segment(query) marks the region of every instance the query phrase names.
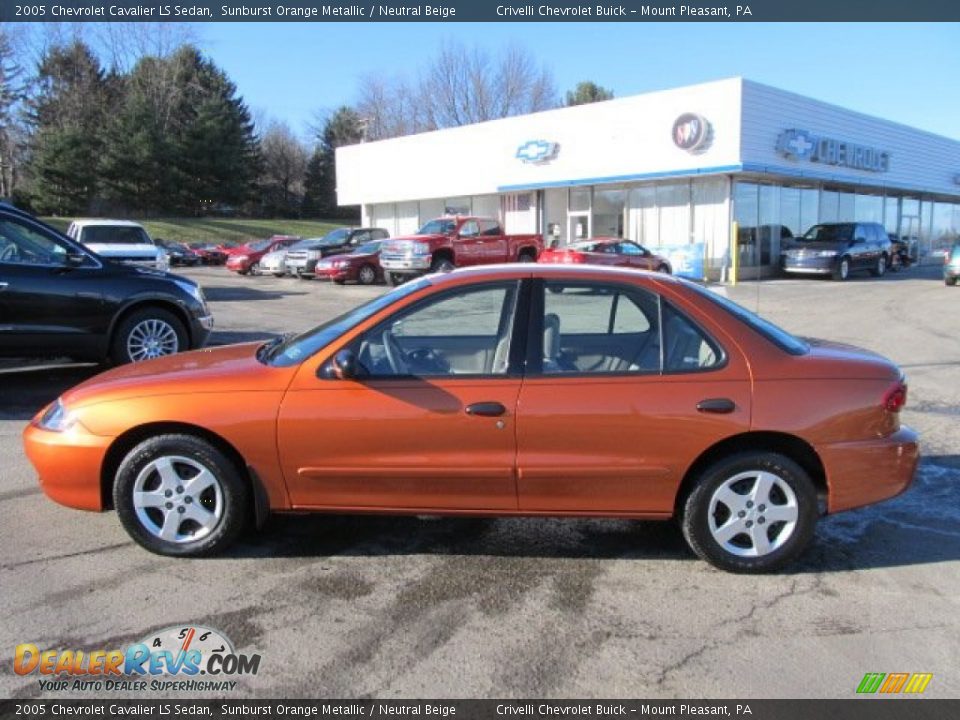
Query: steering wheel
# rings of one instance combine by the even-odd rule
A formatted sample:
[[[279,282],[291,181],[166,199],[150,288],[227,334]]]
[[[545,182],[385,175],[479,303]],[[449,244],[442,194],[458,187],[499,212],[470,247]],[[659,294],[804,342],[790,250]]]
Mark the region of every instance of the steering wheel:
[[[13,261],[19,258],[19,254],[17,246],[11,243],[5,246],[0,252],[0,262],[9,261]]]
[[[393,372],[398,375],[405,375],[409,374],[409,364],[406,355],[399,345],[396,338],[390,329],[383,330],[382,338],[385,354]]]

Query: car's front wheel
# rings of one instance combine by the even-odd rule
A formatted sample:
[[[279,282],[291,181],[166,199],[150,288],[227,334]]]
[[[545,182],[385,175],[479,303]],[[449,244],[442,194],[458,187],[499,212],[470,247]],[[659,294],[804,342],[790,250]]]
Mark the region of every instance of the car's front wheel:
[[[818,514],[816,490],[808,474],[795,462],[779,453],[769,452],[745,452],[729,456],[706,469],[684,503],[682,519],[683,533],[692,550],[703,559],[721,569],[733,572],[756,573],[778,570],[796,558],[812,538]]]
[[[358,272],[358,282],[363,285],[373,285],[376,281],[376,272],[373,266],[369,265],[363,265]]]
[[[876,277],[882,277],[885,273],[887,269],[887,256],[883,253],[878,259],[877,263],[875,267],[871,272],[872,275]]]
[[[250,501],[248,486],[237,467],[220,450],[201,438],[184,434],[166,434],[150,438],[135,446],[126,456],[117,470],[113,491],[114,504],[121,522],[128,533],[138,544],[155,553],[172,556],[201,556],[221,551],[235,540],[245,525]]]
[[[170,312],[161,308],[149,307],[134,312],[122,320],[114,333],[110,350],[110,358],[116,365],[142,361],[176,353],[186,349],[189,344],[187,332],[182,322]]]
[[[834,269],[832,276],[834,280],[841,281],[848,280],[851,265],[849,256],[843,256]]]

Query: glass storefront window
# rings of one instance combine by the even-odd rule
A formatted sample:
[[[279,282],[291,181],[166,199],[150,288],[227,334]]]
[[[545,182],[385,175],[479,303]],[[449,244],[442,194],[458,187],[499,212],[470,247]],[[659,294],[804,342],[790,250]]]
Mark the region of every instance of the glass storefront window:
[[[855,200],[855,195],[852,193],[842,192],[838,194],[838,202],[837,221],[842,222],[854,222],[859,220],[856,213]]]
[[[656,185],[656,200],[659,211],[659,241],[660,245],[686,244],[690,242],[691,223],[690,200],[690,186],[689,182]]]
[[[793,187],[782,187],[780,194],[780,223],[794,236],[800,235],[803,231],[801,219],[801,189]]]
[[[571,188],[569,192],[569,200],[568,207],[570,212],[588,212],[591,208],[591,192],[590,188]]]
[[[656,190],[654,186],[648,185],[632,188],[629,192],[630,219],[628,236],[641,244],[656,247],[659,243],[659,219],[656,204]]]
[[[626,199],[626,191],[622,189],[595,189],[593,197],[593,206],[592,231],[594,236],[603,236],[624,237],[624,210]]]
[[[800,190],[801,198],[801,215],[800,228],[798,234],[802,234],[811,227],[819,222],[820,194],[818,188],[803,188]]]
[[[895,197],[886,197],[884,200],[884,214],[883,223],[888,233],[897,235],[899,226],[899,199]]]
[[[764,265],[769,265],[779,257],[780,249],[780,241],[784,234],[784,230],[780,218],[780,187],[776,185],[760,185],[758,196],[758,231],[757,238],[758,242],[759,264]]]
[[[757,250],[757,228],[759,216],[759,186],[753,183],[737,182],[735,186],[734,199],[734,217],[739,226],[737,242],[740,255],[739,260],[740,266],[756,266],[759,254]]]
[[[820,207],[819,222],[839,222],[839,193],[835,191],[822,190],[820,197]]]
[[[467,215],[471,214],[471,201],[469,197],[456,197],[454,198],[449,198],[445,200],[445,214],[450,215]]]
[[[855,197],[855,219],[859,222],[872,222],[883,223],[884,206],[882,197],[878,195],[871,195],[857,194]]]

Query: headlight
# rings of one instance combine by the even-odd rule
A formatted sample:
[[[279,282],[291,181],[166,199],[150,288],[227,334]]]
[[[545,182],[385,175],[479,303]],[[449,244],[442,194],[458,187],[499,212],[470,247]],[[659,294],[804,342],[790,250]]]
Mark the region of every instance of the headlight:
[[[234,254],[233,259],[237,261],[245,261],[248,259],[248,255],[242,254],[240,255],[235,255]]]
[[[37,424],[41,428],[49,431],[58,432],[63,432],[69,430],[77,421],[76,416],[67,410],[59,398],[52,404],[51,404],[43,414]]]
[[[412,246],[412,253],[416,255],[430,255],[430,247],[428,243],[422,242],[415,242]]]

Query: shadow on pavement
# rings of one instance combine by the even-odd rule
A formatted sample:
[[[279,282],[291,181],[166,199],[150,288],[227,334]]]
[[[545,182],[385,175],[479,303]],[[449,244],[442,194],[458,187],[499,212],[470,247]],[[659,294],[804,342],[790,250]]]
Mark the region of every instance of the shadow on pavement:
[[[285,291],[263,290],[252,287],[244,287],[204,286],[203,291],[208,301],[217,302],[237,302],[281,299],[285,297],[310,294],[305,291]]]

